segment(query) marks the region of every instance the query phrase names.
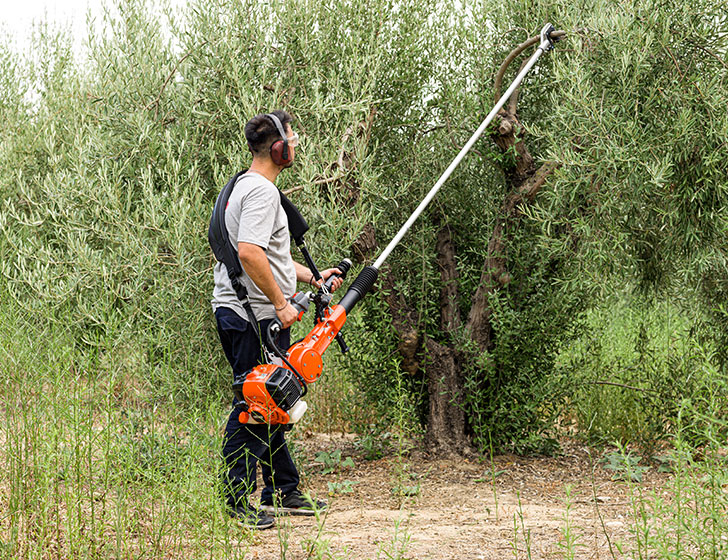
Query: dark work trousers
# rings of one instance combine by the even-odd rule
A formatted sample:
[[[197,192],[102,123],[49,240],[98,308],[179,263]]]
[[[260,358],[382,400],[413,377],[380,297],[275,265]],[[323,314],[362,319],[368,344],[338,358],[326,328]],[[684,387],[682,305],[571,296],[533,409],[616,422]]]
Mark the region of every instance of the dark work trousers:
[[[283,426],[260,424],[241,424],[238,419],[240,410],[233,408],[227,423],[223,443],[223,455],[226,472],[223,478],[225,497],[230,507],[247,507],[249,495],[256,491],[256,464],[260,462],[265,487],[260,495],[263,503],[270,503],[274,492],[286,495],[299,486],[299,474],[286,445]],[[219,336],[226,356],[234,373],[243,373],[263,362],[262,344],[249,322],[244,320],[231,309],[222,307],[215,311]],[[281,331],[279,346],[285,349],[290,345],[290,330]],[[271,320],[259,321],[260,334],[264,337]]]

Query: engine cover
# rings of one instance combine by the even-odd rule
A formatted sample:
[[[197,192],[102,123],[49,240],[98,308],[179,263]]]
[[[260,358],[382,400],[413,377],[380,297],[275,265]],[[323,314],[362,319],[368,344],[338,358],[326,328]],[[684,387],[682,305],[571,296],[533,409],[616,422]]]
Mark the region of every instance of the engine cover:
[[[290,419],[288,412],[299,400],[303,393],[303,387],[290,369],[274,364],[264,364],[256,367],[235,379],[233,389],[238,401],[245,404],[239,417],[240,423],[247,423],[250,418],[260,423],[277,424],[288,424]]]

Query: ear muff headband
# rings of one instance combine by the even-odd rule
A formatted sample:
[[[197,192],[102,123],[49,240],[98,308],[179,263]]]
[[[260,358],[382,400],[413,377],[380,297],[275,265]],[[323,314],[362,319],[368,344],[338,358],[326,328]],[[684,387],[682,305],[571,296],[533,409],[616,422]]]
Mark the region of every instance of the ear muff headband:
[[[276,165],[283,165],[290,162],[288,147],[288,138],[281,122],[276,115],[271,113],[264,115],[267,117],[273,122],[282,139],[273,143],[270,149],[270,154],[273,161]]]

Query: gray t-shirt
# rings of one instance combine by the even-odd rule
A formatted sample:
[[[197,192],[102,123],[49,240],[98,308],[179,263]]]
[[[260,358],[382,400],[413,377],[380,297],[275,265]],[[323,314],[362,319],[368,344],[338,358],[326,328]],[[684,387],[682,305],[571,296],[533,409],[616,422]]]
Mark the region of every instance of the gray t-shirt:
[[[296,286],[296,273],[290,250],[290,238],[287,216],[281,205],[279,192],[273,183],[257,173],[249,172],[239,178],[229,200],[225,213],[225,222],[231,243],[237,248],[239,241],[257,245],[264,249],[275,280],[287,299],[294,294]],[[225,264],[218,262],[214,269],[215,286],[212,301],[213,311],[220,307],[232,308],[243,319],[248,320],[247,315],[231,284]],[[257,320],[276,318],[275,307],[244,271],[242,279],[247,289],[250,303]]]

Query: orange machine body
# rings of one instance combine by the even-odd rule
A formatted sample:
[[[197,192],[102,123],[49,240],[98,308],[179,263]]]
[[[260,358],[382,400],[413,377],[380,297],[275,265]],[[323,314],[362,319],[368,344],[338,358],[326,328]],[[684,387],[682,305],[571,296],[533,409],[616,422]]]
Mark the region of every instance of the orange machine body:
[[[292,346],[288,353],[288,359],[292,366],[303,376],[307,383],[316,382],[323,370],[322,354],[334,340],[346,321],[346,311],[340,304],[326,309],[324,316],[304,339]]]
[[[304,379],[307,384],[314,382],[319,378],[323,370],[322,354],[334,340],[346,321],[346,311],[340,304],[326,309],[323,319],[320,319],[308,335],[289,349],[287,358],[289,362]],[[248,411],[240,413],[239,418],[240,423],[247,423],[251,418],[257,422],[272,424],[287,424],[290,419],[289,414],[278,405],[271,394],[271,386],[274,379],[281,377],[281,370],[291,371],[286,365],[265,364],[254,367],[247,375],[242,385],[242,394],[248,406]],[[296,403],[286,402],[289,407]]]
[[[240,423],[247,423],[251,418],[257,422],[272,424],[287,424],[290,416],[276,404],[266,384],[281,367],[274,364],[263,364],[256,367],[248,373],[242,387],[242,392],[245,400],[248,405],[248,411],[240,412],[239,419]]]

